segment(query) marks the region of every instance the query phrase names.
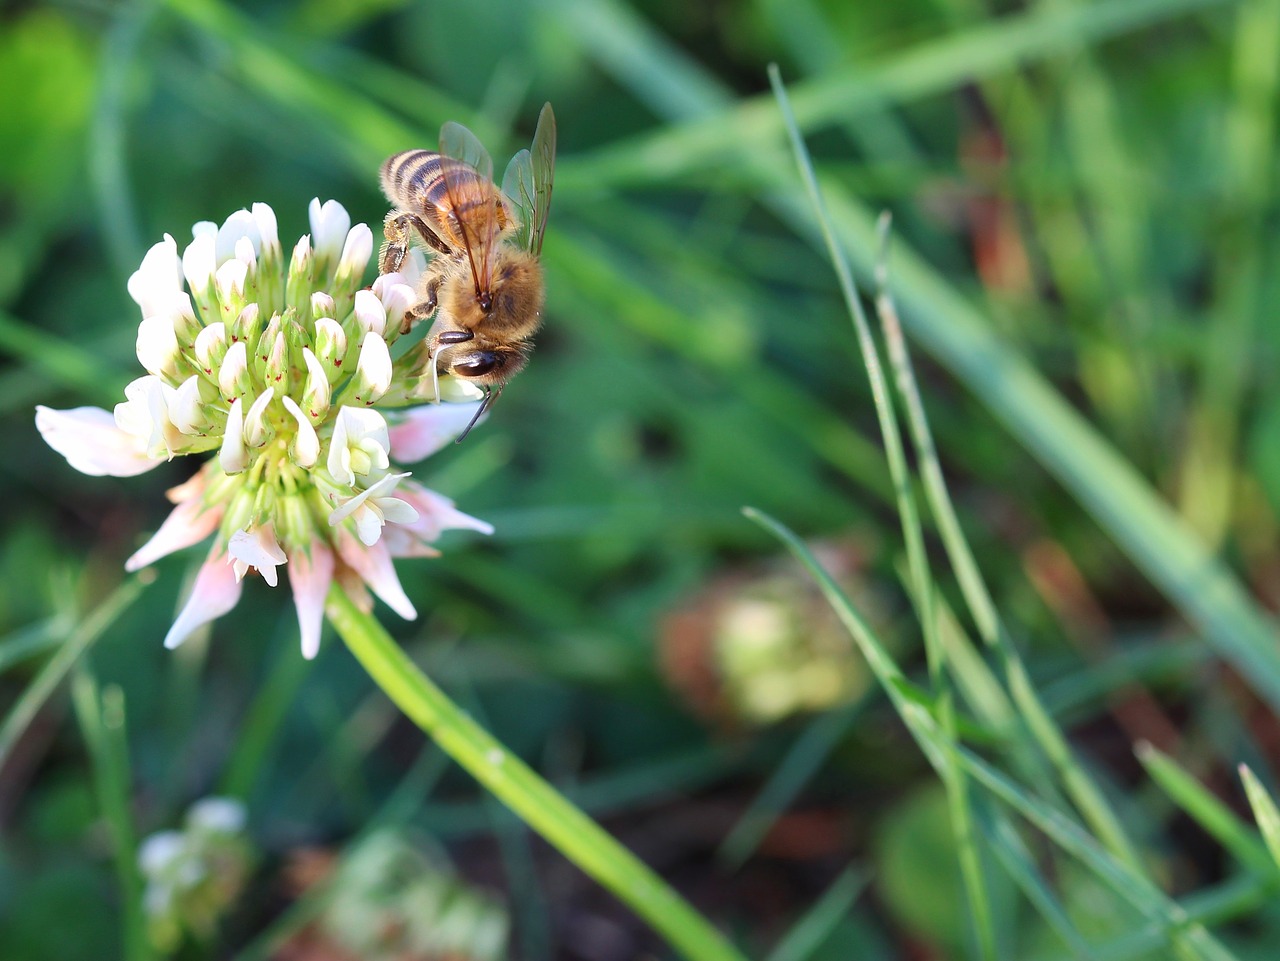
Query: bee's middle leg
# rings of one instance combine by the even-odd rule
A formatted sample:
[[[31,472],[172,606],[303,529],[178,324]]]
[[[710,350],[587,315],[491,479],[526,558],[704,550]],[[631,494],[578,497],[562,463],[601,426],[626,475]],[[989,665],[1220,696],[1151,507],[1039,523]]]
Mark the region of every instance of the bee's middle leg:
[[[401,334],[407,334],[415,322],[429,316],[435,312],[438,302],[438,291],[443,278],[437,276],[428,278],[425,288],[425,298],[405,311],[400,330]]]

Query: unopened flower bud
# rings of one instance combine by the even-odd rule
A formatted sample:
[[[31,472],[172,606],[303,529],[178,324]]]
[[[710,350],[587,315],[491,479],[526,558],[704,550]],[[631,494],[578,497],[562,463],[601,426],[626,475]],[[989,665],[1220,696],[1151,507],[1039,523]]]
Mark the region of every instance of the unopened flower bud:
[[[331,268],[337,263],[342,253],[350,226],[350,217],[344,207],[335,200],[328,200],[322,206],[317,198],[313,198],[309,206],[309,216],[316,259],[327,264]]]
[[[290,455],[294,463],[301,468],[309,469],[318,461],[320,450],[320,442],[315,430],[307,416],[291,397],[284,395],[282,399],[283,406],[298,424],[294,440],[290,448]]]
[[[255,344],[260,336],[262,321],[260,305],[255,302],[246,305],[236,317],[230,327],[231,336],[233,340],[244,342],[249,345]]]
[[[375,282],[373,292],[379,296],[386,313],[387,328],[394,334],[399,331],[405,314],[409,308],[418,302],[418,296],[412,287],[402,283],[385,284],[380,290],[379,283],[385,279],[379,277],[379,282]]]
[[[194,348],[197,360],[205,373],[211,375],[220,367],[227,352],[226,329],[224,323],[218,322],[205,327],[195,339]]]
[[[236,242],[234,249],[234,258],[245,264],[248,273],[256,273],[257,265],[257,252],[251,238],[247,236],[241,236]]]
[[[247,274],[247,266],[241,260],[231,259],[222,264],[214,273],[214,283],[223,319],[228,320],[238,315],[245,305],[245,290]]]
[[[289,369],[287,344],[285,335],[283,331],[277,331],[275,338],[271,345],[265,360],[264,373],[264,379],[268,384],[276,386],[282,393],[288,390],[287,374]]]
[[[307,369],[307,376],[303,396],[303,405],[310,420],[314,424],[320,423],[327,413],[331,402],[331,388],[324,367],[310,348],[302,347],[302,353]]]
[[[239,341],[228,348],[218,372],[218,381],[223,397],[229,400],[244,395],[252,385],[247,365],[247,346],[243,341]]]
[[[370,330],[364,336],[361,346],[353,387],[357,403],[370,406],[385,394],[390,386],[393,372],[392,362],[386,342],[379,333]]]
[[[304,235],[297,243],[293,250],[286,280],[285,301],[289,304],[308,303],[314,282],[316,264],[309,237]]]
[[[312,294],[311,299],[311,315],[313,319],[326,318],[334,318],[336,311],[334,299],[328,292],[319,291]]]
[[[138,359],[146,370],[171,382],[175,379],[179,369],[180,354],[179,346],[172,319],[168,314],[161,314],[145,318],[139,325],[136,343],[136,352]]]
[[[244,470],[248,462],[248,453],[244,443],[243,428],[243,402],[238,398],[232,402],[228,412],[223,441],[219,454],[219,463],[225,473],[234,474]]]
[[[354,308],[354,315],[361,331],[374,332],[380,336],[384,334],[387,324],[387,313],[383,304],[372,290],[360,290],[355,293]]]
[[[266,445],[273,435],[271,427],[266,418],[266,411],[275,393],[273,387],[268,386],[256,399],[245,414],[243,428],[245,442],[252,448],[260,448]]]
[[[335,275],[335,287],[340,290],[359,286],[373,250],[373,236],[369,227],[362,223],[352,227],[346,235]]]
[[[315,323],[316,334],[314,352],[317,358],[328,372],[335,372],[340,369],[348,348],[347,336],[341,325],[329,318],[320,318]]]

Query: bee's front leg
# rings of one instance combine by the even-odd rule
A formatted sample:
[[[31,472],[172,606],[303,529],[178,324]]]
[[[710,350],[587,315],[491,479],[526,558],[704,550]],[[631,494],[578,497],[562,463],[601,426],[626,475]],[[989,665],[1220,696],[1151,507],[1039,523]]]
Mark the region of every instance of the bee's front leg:
[[[381,249],[379,261],[379,272],[383,274],[398,271],[407,255],[412,235],[415,231],[428,246],[438,253],[447,255],[453,253],[450,249],[421,217],[413,213],[400,210],[391,210],[384,220],[384,234],[386,241]]]

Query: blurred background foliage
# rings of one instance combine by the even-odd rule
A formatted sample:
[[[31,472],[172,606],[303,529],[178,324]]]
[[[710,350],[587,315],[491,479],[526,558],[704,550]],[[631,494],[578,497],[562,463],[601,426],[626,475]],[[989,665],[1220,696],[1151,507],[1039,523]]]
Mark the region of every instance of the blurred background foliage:
[[[236,611],[174,654],[159,648],[190,570],[182,558],[160,563],[145,585],[125,580],[122,562],[165,515],[162,493],[191,469],[180,463],[128,481],[80,477],[37,438],[32,406],[112,405],[135,375],[136,311],[124,283],[151,242],[261,200],[275,207],[286,244],[306,229],[306,202],[333,197],[375,228],[385,212],[375,172],[387,153],[433,143],[443,120],[468,124],[504,165],[547,99],[559,117],[560,159],[545,252],[550,300],[537,354],[479,432],[421,468],[419,477],[498,529],[494,538],[451,537],[441,558],[400,567],[419,622],[387,621],[409,651],[478,718],[671,881],[754,956],[786,959],[962,957],[971,949],[954,848],[937,782],[810,582],[739,509],[754,504],[806,536],[912,677],[924,674],[919,634],[900,580],[902,544],[866,379],[829,264],[814,232],[764,68],[779,63],[830,199],[895,216],[895,242],[919,255],[928,275],[898,291],[943,464],[974,552],[1044,700],[1139,840],[1150,876],[1174,896],[1210,890],[1239,957],[1270,957],[1280,919],[1258,894],[1230,899],[1238,869],[1195,818],[1154,788],[1132,751],[1147,740],[1179,760],[1232,810],[1246,811],[1233,766],[1246,760],[1268,784],[1280,751],[1268,638],[1196,618],[1221,585],[1152,574],[1178,544],[1149,527],[1139,550],[1087,479],[1105,476],[1006,382],[997,357],[925,301],[960,297],[1006,350],[1036,370],[1182,517],[1181,532],[1225,559],[1262,608],[1280,603],[1280,390],[1277,386],[1276,82],[1280,63],[1280,5],[1272,0],[915,0],[894,4],[813,0],[476,0],[472,2],[171,0],[167,3],[9,3],[0,13],[0,394],[4,531],[0,546],[0,746],[0,956],[70,960],[113,956],[137,888],[110,860],[121,839],[175,826],[193,799],[216,793],[244,800],[259,859],[248,891],[211,939],[186,942],[183,957],[339,958],[370,949],[319,940],[327,923],[295,879],[299,851],[338,853],[358,835],[394,828],[399,863],[441,863],[419,833],[446,847],[466,892],[447,898],[483,919],[483,958],[511,925],[508,957],[630,959],[665,951],[647,931],[445,763],[333,642],[304,664],[288,598],[254,582]],[[1043,868],[1100,957],[1167,957],[1122,946],[1134,923],[1073,863]],[[1065,947],[1006,879],[991,889],[1003,957],[1067,957]],[[23,693],[60,679],[74,663],[72,690],[24,703]],[[1245,646],[1243,677],[1216,660]],[[864,269],[877,255],[870,241],[849,253]],[[962,362],[945,337],[978,351]]]

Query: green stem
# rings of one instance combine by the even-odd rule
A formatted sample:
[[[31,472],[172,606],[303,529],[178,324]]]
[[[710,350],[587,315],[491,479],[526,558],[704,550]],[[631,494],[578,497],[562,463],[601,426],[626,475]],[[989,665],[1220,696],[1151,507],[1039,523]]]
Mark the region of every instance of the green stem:
[[[625,848],[478,725],[425,676],[372,616],[360,610],[336,586],[329,594],[326,613],[349,649],[387,696],[473,777],[576,865],[622,900],[690,961],[745,961],[742,955],[690,905]]]

